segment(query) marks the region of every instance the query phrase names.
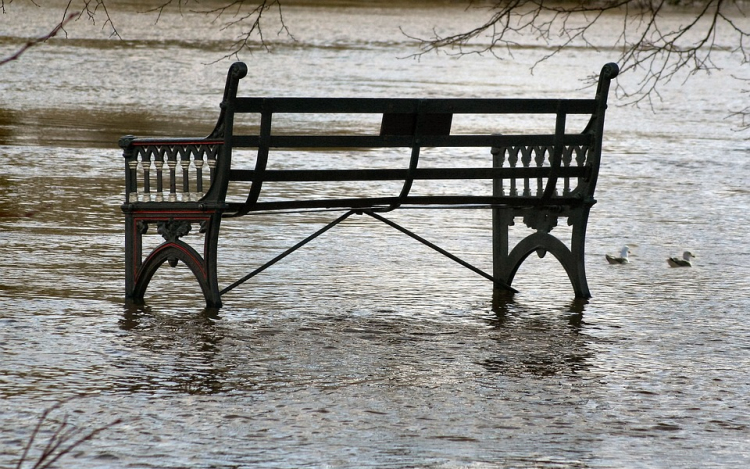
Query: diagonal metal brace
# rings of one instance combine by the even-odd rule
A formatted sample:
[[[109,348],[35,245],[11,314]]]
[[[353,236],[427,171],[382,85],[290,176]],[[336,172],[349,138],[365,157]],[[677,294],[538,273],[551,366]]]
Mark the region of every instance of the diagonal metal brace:
[[[352,211],[348,211],[319,230],[285,251],[266,263],[230,285],[222,290],[219,295],[222,295],[230,291],[268,268],[321,235],[338,224],[342,222],[356,212]]]
[[[456,262],[474,272],[500,286],[514,293],[518,293],[518,291],[506,284],[502,282],[495,280],[493,276],[472,265],[425,239],[415,233],[380,215],[372,211],[368,210],[362,212],[392,227],[405,234],[422,243],[441,254]]]

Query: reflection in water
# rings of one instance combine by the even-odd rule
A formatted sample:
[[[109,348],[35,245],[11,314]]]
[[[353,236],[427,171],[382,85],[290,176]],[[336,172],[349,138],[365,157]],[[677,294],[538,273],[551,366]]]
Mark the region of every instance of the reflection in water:
[[[498,344],[497,355],[481,363],[489,371],[510,376],[519,376],[528,375],[540,377],[557,376],[572,376],[589,368],[589,361],[594,357],[587,344],[591,338],[581,333],[582,317],[586,300],[575,300],[570,304],[567,324],[561,322],[559,315],[539,314],[536,306],[523,305],[515,301],[515,294],[503,291],[494,291],[491,312],[495,315],[487,320],[493,331],[491,336]]]
[[[118,322],[122,330],[129,331],[137,328],[142,325],[143,319],[152,316],[151,307],[148,305],[138,303],[126,300],[123,316]],[[203,319],[207,325],[213,325],[213,321],[219,319],[219,309],[211,308],[204,308],[197,316]],[[200,327],[200,323],[196,324]]]
[[[589,300],[584,298],[574,298],[570,304],[569,311],[570,309],[569,324],[576,328],[580,328],[583,324],[583,318],[585,307],[589,302]]]
[[[133,345],[155,354],[174,354],[181,359],[174,363],[167,369],[156,369],[148,370],[144,373],[127,373],[122,375],[117,385],[118,391],[157,393],[167,391],[194,395],[199,394],[216,394],[226,392],[226,376],[230,369],[216,361],[221,354],[221,342],[223,337],[220,331],[215,328],[216,310],[205,310],[201,313],[186,318],[153,313],[148,306],[136,306],[131,304],[126,306],[123,316],[118,322],[121,329],[130,332],[134,340]],[[145,377],[152,376],[152,380]]]
[[[16,112],[0,107],[0,145],[7,145],[11,144],[12,128],[16,126],[15,122],[16,120]]]
[[[492,298],[492,307],[495,317],[488,322],[495,328],[502,328],[509,317],[523,309],[524,308],[515,302],[516,294],[503,290],[494,290]],[[580,327],[583,323],[583,314],[585,310],[585,306],[589,303],[589,300],[584,298],[575,298],[570,301],[568,309],[569,313],[569,325],[576,327]]]

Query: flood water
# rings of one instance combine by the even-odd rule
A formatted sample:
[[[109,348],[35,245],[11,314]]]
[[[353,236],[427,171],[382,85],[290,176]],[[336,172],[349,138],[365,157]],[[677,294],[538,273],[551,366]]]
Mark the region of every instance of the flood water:
[[[670,84],[653,110],[624,106],[611,96],[597,198],[588,227],[586,268],[593,299],[577,304],[565,273],[553,257],[530,257],[516,275],[514,299],[494,298],[490,283],[374,220],[356,216],[226,296],[218,316],[205,313],[199,287],[184,266],[160,269],[149,289],[146,308],[128,308],[123,301],[123,163],[116,142],[122,134],[196,136],[212,130],[229,61],[222,58],[230,45],[217,27],[190,15],[166,14],[159,23],[130,11],[113,10],[123,40],[111,39],[107,30],[72,22],[67,38],[56,38],[0,68],[0,465],[14,468],[44,409],[63,402],[43,425],[27,460],[36,458],[63,418],[77,428],[92,430],[122,419],[60,460],[59,467],[113,468],[462,467],[746,467],[750,462],[750,256],[746,231],[750,223],[750,141],[729,113],[748,104],[735,68]],[[593,97],[580,81],[617,57],[615,50],[574,47],[528,73],[530,65],[550,50],[529,42],[504,60],[474,55],[459,59],[432,54],[413,60],[416,44],[398,31],[428,35],[433,27],[468,27],[479,17],[454,4],[352,7],[335,5],[285,7],[285,19],[297,41],[265,31],[274,51],[241,55],[251,69],[240,90],[247,95],[409,97]],[[330,221],[330,214],[260,215],[223,224],[219,266],[222,288]],[[428,211],[395,213],[392,218],[491,272],[490,211]],[[0,58],[18,49],[27,38],[42,35],[61,17],[61,8],[14,1],[8,15],[0,15]],[[670,269],[665,259],[689,249],[698,255],[693,268]],[[609,266],[603,257],[627,244],[633,252],[630,265]],[[719,64],[736,64],[728,50],[716,55]],[[520,236],[526,229],[518,219],[514,228]]]

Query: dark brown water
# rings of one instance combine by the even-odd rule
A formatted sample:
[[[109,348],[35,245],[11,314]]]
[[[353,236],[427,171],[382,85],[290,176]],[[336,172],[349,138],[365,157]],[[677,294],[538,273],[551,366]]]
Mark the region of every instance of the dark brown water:
[[[113,41],[101,30],[73,23],[67,40],[54,39],[0,70],[0,467],[14,467],[44,408],[75,395],[51,416],[31,453],[38,453],[61,418],[89,430],[123,418],[61,461],[60,467],[203,467],[744,467],[750,462],[750,328],[744,316],[750,308],[750,288],[746,226],[750,226],[750,143],[726,116],[745,96],[730,70],[668,88],[656,111],[610,106],[598,195],[588,230],[587,273],[594,298],[584,305],[572,302],[572,290],[555,258],[528,258],[513,283],[521,292],[511,301],[494,298],[489,283],[373,220],[355,217],[225,297],[219,316],[204,315],[200,290],[185,267],[160,270],[149,290],[147,308],[129,309],[123,303],[123,168],[116,140],[121,135],[203,135],[212,129],[229,61],[219,61],[227,45],[218,31],[192,17],[166,16],[157,28],[146,16],[126,15],[119,27],[126,41]],[[591,97],[578,81],[614,58],[614,52],[573,49],[529,74],[528,68],[545,48],[520,47],[511,61],[472,56],[458,60],[440,55],[406,60],[415,45],[397,31],[400,25],[423,31],[463,16],[461,8],[329,7],[287,9],[297,43],[279,38],[273,54],[257,53],[243,58],[252,68],[242,90],[248,94],[338,96],[404,96]],[[227,285],[332,219],[326,214],[253,217],[223,225],[220,282]],[[393,218],[489,271],[491,259],[488,211],[404,211]],[[37,24],[0,19],[0,56],[17,48],[23,38],[43,34],[60,10],[40,9]],[[670,269],[664,259],[688,248],[699,255],[692,269]],[[627,244],[633,253],[631,265],[610,267],[603,258]]]

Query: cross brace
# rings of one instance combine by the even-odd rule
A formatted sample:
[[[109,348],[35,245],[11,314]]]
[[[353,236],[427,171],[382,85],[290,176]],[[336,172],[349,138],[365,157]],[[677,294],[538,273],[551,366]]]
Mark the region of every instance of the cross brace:
[[[497,280],[491,275],[463,260],[413,232],[371,210],[366,210],[360,211],[350,210],[345,213],[309,236],[288,249],[253,271],[221,290],[220,295],[223,295],[270,267],[318,237],[345,220],[350,216],[354,214],[365,214],[392,227],[427,246],[430,248],[470,270],[500,286],[514,293],[518,292],[508,285]]]

